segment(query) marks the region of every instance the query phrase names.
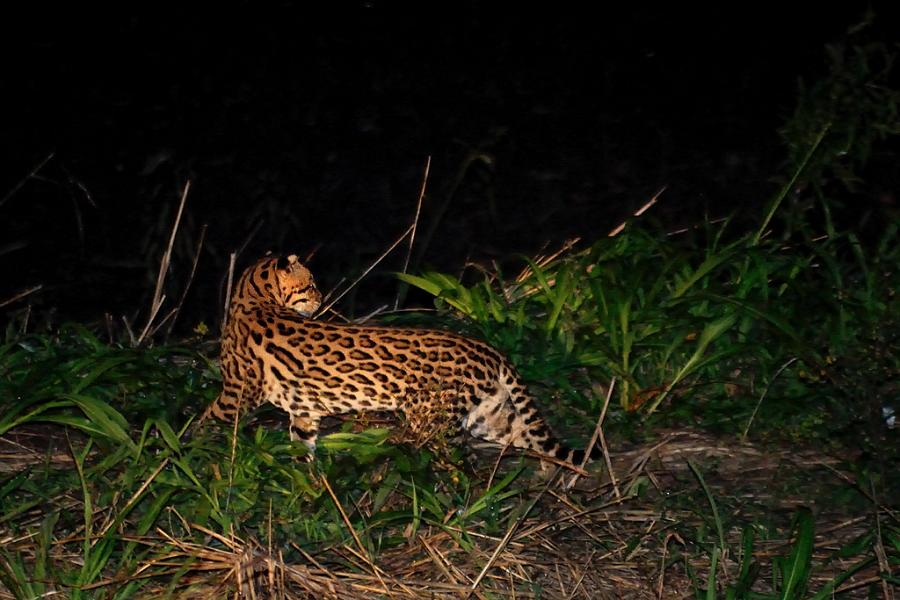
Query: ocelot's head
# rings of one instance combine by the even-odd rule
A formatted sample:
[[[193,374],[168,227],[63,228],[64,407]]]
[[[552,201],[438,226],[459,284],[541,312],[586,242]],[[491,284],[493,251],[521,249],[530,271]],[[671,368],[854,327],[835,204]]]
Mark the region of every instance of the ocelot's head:
[[[285,257],[272,256],[261,259],[245,270],[235,290],[235,296],[231,301],[250,300],[275,304],[289,308],[303,315],[308,316],[315,312],[321,305],[322,297],[309,270],[301,263],[295,254]]]

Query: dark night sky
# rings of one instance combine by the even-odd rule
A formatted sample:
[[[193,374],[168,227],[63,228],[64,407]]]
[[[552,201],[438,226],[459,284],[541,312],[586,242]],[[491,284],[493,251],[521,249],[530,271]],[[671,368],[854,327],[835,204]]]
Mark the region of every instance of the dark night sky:
[[[0,174],[1,196],[51,152],[56,153],[41,173],[0,206],[0,269],[11,273],[0,300],[26,285],[44,283],[43,306],[70,306],[81,317],[141,307],[167,234],[181,184],[189,177],[194,185],[176,255],[183,276],[202,224],[210,226],[192,298],[197,318],[216,319],[219,284],[228,253],[247,242],[245,261],[269,249],[305,252],[318,247],[313,267],[325,283],[350,274],[385,248],[410,221],[425,157],[434,157],[422,227],[428,227],[466,157],[481,155],[491,160],[472,163],[424,254],[422,263],[455,270],[469,257],[482,259],[530,251],[573,234],[596,239],[662,185],[669,185],[658,212],[663,221],[682,222],[733,211],[752,211],[772,191],[770,179],[783,156],[776,130],[791,109],[799,76],[812,80],[824,72],[824,43],[837,40],[860,17],[865,6],[853,3],[814,14],[800,8],[763,9],[750,4],[700,9],[679,6],[605,9],[595,17],[575,9],[581,4],[544,4],[529,12],[516,3],[434,2],[426,10],[384,2],[342,2],[323,13],[302,2],[244,3],[227,9],[217,5],[188,9],[155,3],[147,10],[125,6],[94,14],[46,5],[4,23],[1,127],[4,154]],[[882,27],[892,20],[875,6]]]

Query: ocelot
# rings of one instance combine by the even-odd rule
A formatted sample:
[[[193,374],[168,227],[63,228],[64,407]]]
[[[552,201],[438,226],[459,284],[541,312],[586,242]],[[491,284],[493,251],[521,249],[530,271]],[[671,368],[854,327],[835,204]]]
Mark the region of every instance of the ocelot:
[[[227,421],[235,420],[237,411],[250,410],[267,401],[289,413],[291,439],[303,441],[314,454],[320,421],[324,416],[360,411],[398,411],[415,414],[419,420],[441,412],[450,416],[450,421],[472,435],[502,445],[510,445],[577,464],[583,460],[585,451],[567,448],[554,437],[512,364],[488,343],[440,330],[328,323],[308,318],[320,307],[322,297],[309,270],[294,256],[263,258],[244,271],[234,289],[221,346],[222,393],[205,413]]]

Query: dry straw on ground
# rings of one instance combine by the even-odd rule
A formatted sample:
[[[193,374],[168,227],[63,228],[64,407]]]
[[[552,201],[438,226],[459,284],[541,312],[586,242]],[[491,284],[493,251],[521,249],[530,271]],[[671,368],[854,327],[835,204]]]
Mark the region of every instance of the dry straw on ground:
[[[685,569],[688,563],[704,582],[710,558],[683,541],[700,526],[705,511],[688,500],[699,491],[686,466],[688,459],[703,465],[715,494],[732,498],[744,517],[752,522],[755,512],[780,510],[787,516],[799,505],[816,505],[816,491],[773,497],[772,482],[787,469],[799,480],[845,477],[832,462],[814,453],[775,452],[693,431],[663,433],[659,441],[615,453],[611,458],[621,495],[617,497],[607,475],[579,478],[576,490],[564,491],[558,477],[534,489],[531,506],[504,532],[485,533],[477,525],[464,532],[449,526],[422,526],[416,531],[407,530],[407,543],[370,557],[359,538],[312,553],[299,547],[272,549],[255,540],[226,536],[180,520],[180,537],[160,526],[148,536],[127,539],[158,551],[132,574],[118,579],[114,574],[90,587],[114,590],[133,578],[153,577],[140,591],[140,598],[164,592],[170,581],[178,575],[172,594],[177,598],[399,598],[584,598],[687,598],[694,593]],[[824,569],[821,562],[842,544],[871,529],[872,514],[848,515],[820,507],[818,514],[813,590],[824,584],[831,575],[849,567],[851,560],[833,562]],[[52,467],[72,468],[65,454],[43,453],[37,448],[45,439],[37,428],[9,433],[0,440],[0,462],[8,472],[39,461]],[[17,519],[15,531],[7,525],[0,533],[0,543],[7,550],[27,556],[37,551],[33,537],[19,533],[37,526],[45,516],[38,506]],[[877,563],[859,572],[841,587],[852,597],[864,597],[867,585],[879,579]],[[759,541],[754,555],[767,569],[772,556],[788,553],[790,540],[781,538]],[[82,532],[76,532],[50,549],[53,560],[76,568],[79,556],[66,551]],[[475,474],[489,482],[497,459],[476,448],[486,472]],[[720,582],[736,572],[738,557],[727,557],[718,576]],[[740,530],[727,531],[728,546],[740,548]],[[66,510],[83,510],[77,498],[70,498]],[[56,597],[69,597],[70,591],[58,586]],[[469,550],[460,544],[463,535],[473,545]],[[13,598],[0,588],[0,599]]]

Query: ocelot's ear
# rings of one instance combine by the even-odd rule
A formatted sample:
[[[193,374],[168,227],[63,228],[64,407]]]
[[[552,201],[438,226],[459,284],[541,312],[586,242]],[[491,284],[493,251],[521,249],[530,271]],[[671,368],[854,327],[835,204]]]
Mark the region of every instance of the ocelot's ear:
[[[279,258],[276,264],[276,268],[280,270],[287,270],[300,263],[297,255],[292,254],[286,257],[283,256]]]

